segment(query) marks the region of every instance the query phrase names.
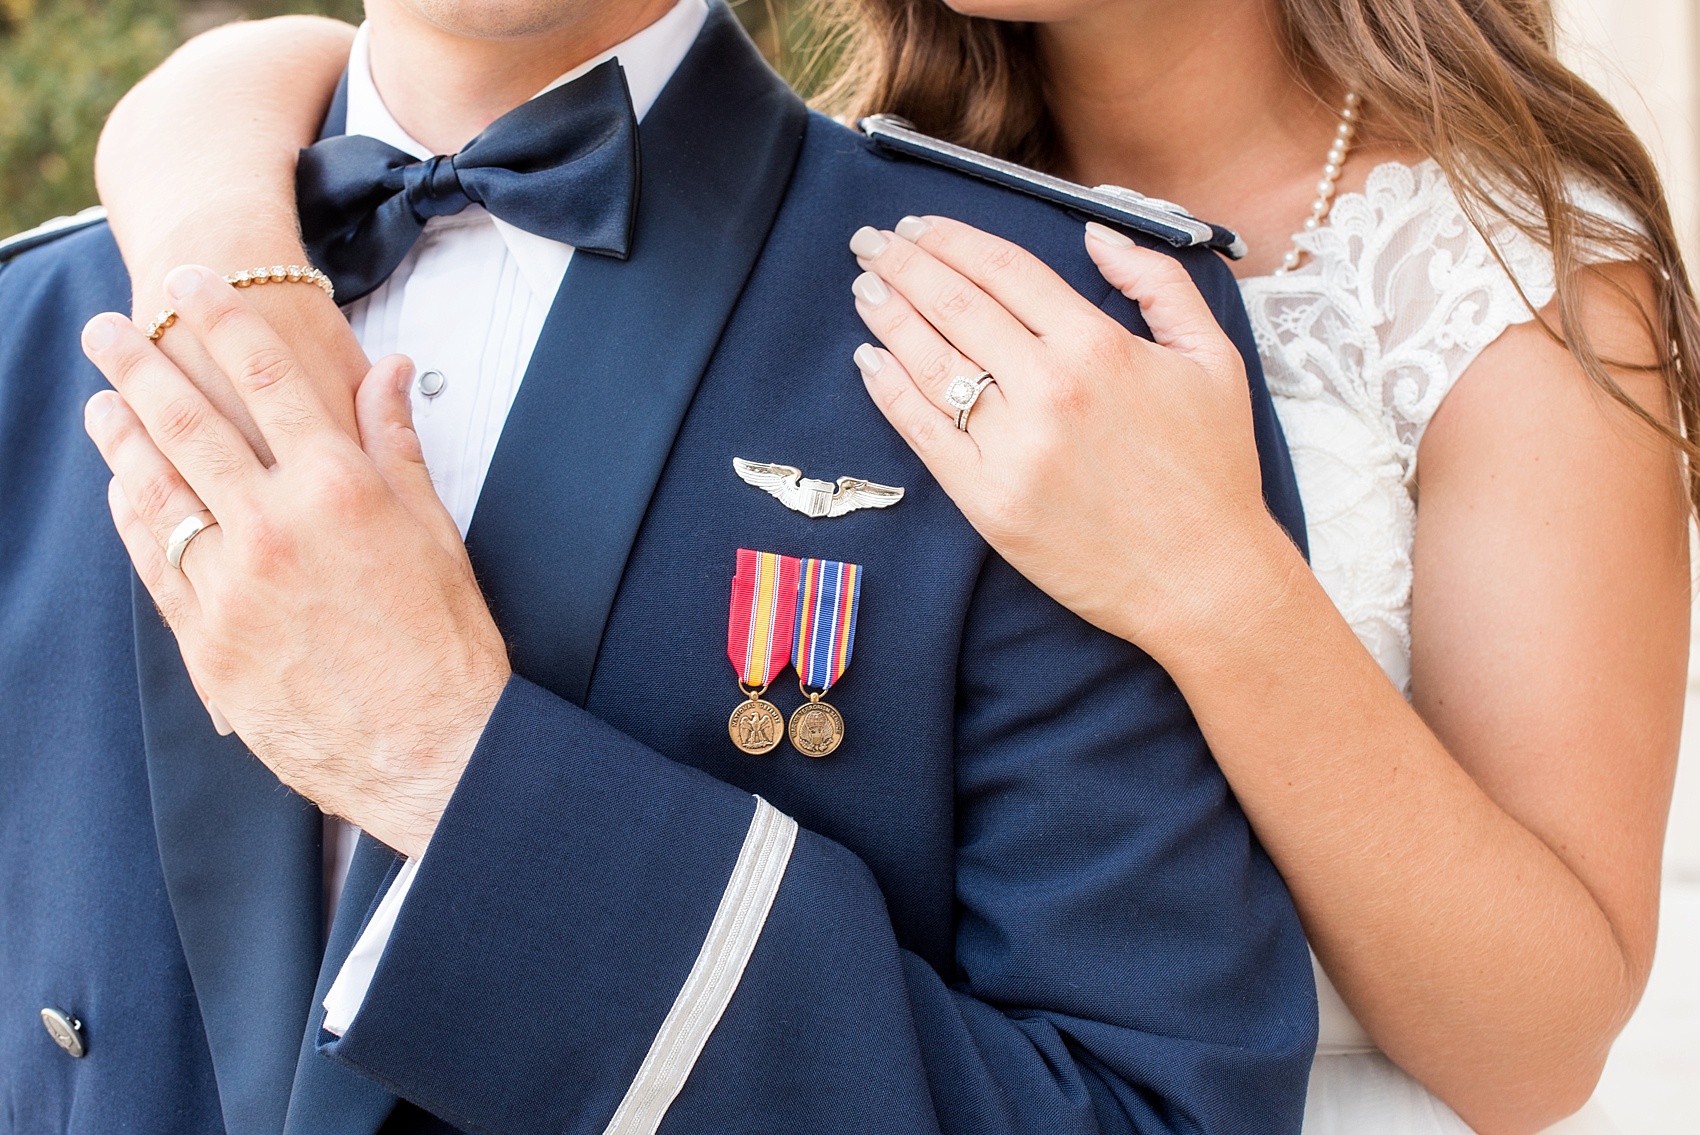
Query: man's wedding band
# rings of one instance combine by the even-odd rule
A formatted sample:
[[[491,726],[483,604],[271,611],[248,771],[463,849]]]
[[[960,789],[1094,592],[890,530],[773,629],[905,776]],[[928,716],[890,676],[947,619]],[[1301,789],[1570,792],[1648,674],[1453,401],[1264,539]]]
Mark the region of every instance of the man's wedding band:
[[[174,528],[165,548],[166,560],[171,568],[181,571],[181,560],[188,546],[196,537],[209,528],[217,525],[217,520],[212,518],[210,512],[204,510],[186,517]]]
[[[989,372],[983,371],[972,377],[958,377],[952,380],[945,393],[945,401],[957,411],[955,421],[956,429],[966,432],[969,415],[986,387],[992,384],[996,381]]]

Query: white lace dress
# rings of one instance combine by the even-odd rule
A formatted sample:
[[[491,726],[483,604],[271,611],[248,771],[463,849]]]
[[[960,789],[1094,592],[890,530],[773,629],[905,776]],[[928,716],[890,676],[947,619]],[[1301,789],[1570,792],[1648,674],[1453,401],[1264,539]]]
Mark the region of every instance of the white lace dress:
[[[1412,560],[1417,504],[1413,483],[1422,434],[1448,392],[1475,357],[1509,327],[1534,317],[1481,234],[1470,224],[1439,165],[1429,160],[1415,166],[1387,162],[1373,170],[1362,193],[1340,194],[1325,225],[1296,237],[1310,257],[1288,274],[1244,279],[1241,284],[1268,382],[1289,443],[1308,525],[1312,565],[1325,589],[1392,682],[1410,696]],[[1317,967],[1321,1028],[1305,1117],[1304,1135],[1470,1135],[1470,1129],[1445,1105],[1383,1056]],[[1544,307],[1556,293],[1551,254],[1506,224],[1491,235],[1531,303]],[[1595,1107],[1556,1128],[1568,1135],[1603,1135],[1614,1130]],[[1622,210],[1600,193],[1572,186],[1577,203],[1622,223]]]

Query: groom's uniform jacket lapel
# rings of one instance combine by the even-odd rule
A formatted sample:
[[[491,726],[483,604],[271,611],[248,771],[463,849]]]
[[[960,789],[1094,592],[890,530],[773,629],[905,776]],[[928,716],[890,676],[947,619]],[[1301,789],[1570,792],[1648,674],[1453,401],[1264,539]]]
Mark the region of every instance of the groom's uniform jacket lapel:
[[[1115,785],[1210,827],[1199,849],[1168,850],[1165,871],[1235,895],[1228,905],[1244,923],[1207,943],[1151,879],[1144,912],[1117,891],[1080,906],[1029,905],[1032,920],[1097,944],[1107,917],[1153,948],[1184,1005],[1153,1008],[1152,1036],[1221,1012],[1232,1019],[1225,1050],[1199,1039],[1146,1058],[1099,1035],[1140,1028],[1144,1004],[1107,1025],[1101,996],[1080,1003],[1078,1036],[1053,1052],[1039,1032],[1020,1042],[1067,1066],[1082,1043],[1095,1063],[1072,1106],[1154,1122],[1164,1107],[1200,1105],[1202,1129],[1278,1131],[1295,1124],[1307,1046],[1309,966],[1284,893],[1247,836],[1172,687],[1139,653],[1074,623],[993,559],[873,408],[846,361],[859,331],[846,324],[823,336],[817,312],[848,302],[850,231],[935,207],[993,227],[1008,199],[935,170],[903,169],[900,193],[882,187],[891,161],[802,108],[719,7],[640,128],[642,184],[630,258],[574,257],[513,406],[468,536],[468,549],[522,679],[509,689],[415,885],[366,1005],[341,1042],[320,1031],[320,1002],[397,862],[363,839],[321,964],[319,816],[231,739],[217,737],[144,590],[123,605],[124,647],[96,634],[80,655],[94,698],[140,704],[134,721],[75,718],[61,730],[20,716],[16,737],[61,736],[74,751],[141,751],[146,807],[120,777],[85,832],[52,831],[67,849],[36,867],[66,875],[84,905],[124,914],[149,962],[88,957],[82,982],[35,980],[61,963],[14,945],[0,964],[32,977],[5,1000],[11,1018],[61,1000],[89,1016],[88,1075],[22,1107],[18,1130],[203,1130],[210,1121],[232,1134],[429,1130],[435,1121],[392,1091],[470,1130],[596,1130],[649,1109],[672,1130],[724,1130],[732,1115],[766,1130],[932,1130],[934,1112],[985,1131],[1014,1119],[971,1121],[988,1068],[1031,1078],[1031,1059],[939,979],[1020,1007],[1052,973],[976,990],[958,952],[979,904],[1009,885],[951,848],[1004,830],[957,831],[950,800],[997,792],[1014,765],[953,786],[953,745],[1002,753],[1032,714],[1056,715],[1057,778],[1092,779],[1138,744],[1147,770]],[[855,668],[835,695],[853,731],[838,759],[810,763],[788,750],[756,761],[702,738],[736,699],[730,666],[697,648],[723,638],[731,549],[740,546],[866,562],[870,575]],[[23,340],[0,344],[0,508],[78,533],[61,562],[129,575],[98,498],[98,457],[43,462],[4,422],[45,414],[17,375],[34,360],[63,354],[82,318],[125,302],[108,237],[99,231],[62,238],[86,266],[9,292],[0,273],[0,299],[45,312]],[[643,1102],[667,1084],[641,1058],[673,1009],[706,927],[741,844],[762,818],[797,842],[749,970],[673,1108]],[[809,464],[809,476],[858,475],[908,486],[899,510],[810,522],[731,479],[731,456]],[[1004,707],[968,652],[997,655],[1030,638],[1048,643],[1023,685],[1052,704]],[[1114,697],[1149,699],[1144,741],[1063,712],[1098,697],[1132,666],[1143,676]],[[1261,383],[1253,390],[1270,505],[1293,528],[1300,523],[1284,452]],[[138,987],[191,1006],[173,1017],[157,1003],[96,1013],[102,981],[140,965],[158,970]],[[135,911],[109,901],[134,873],[107,862],[104,843],[126,841],[158,879]],[[1226,275],[1204,255],[1189,262],[1245,351],[1250,338]],[[161,1052],[121,1054],[130,1020],[175,1023]],[[48,589],[35,573],[0,558],[0,603]],[[1088,983],[1138,1002],[1147,987],[1073,956]],[[473,859],[525,883],[532,905],[514,910]],[[850,847],[855,856],[759,806],[751,821],[749,790]],[[1083,856],[1132,854],[1093,833],[1019,837],[1077,839]],[[101,380],[78,357],[65,405],[78,406]],[[470,949],[500,974],[481,984],[454,973]],[[455,942],[420,951],[423,919],[454,927]],[[46,1041],[0,1032],[0,1064]],[[48,640],[26,616],[0,605],[22,643]],[[40,509],[7,502],[4,476],[15,470]],[[1106,311],[1142,328],[1130,305],[1097,284]],[[485,1061],[467,1057],[466,1038],[511,1050]],[[1047,943],[989,922],[1019,952]],[[536,807],[559,810],[569,830],[537,827]],[[921,617],[955,630],[941,639],[903,625]],[[945,1048],[921,1080],[916,1045]],[[1161,824],[1132,798],[1126,822]],[[1099,828],[1116,824],[1083,801],[1076,808]],[[996,851],[1044,861],[1039,844]],[[1213,1008],[1225,980],[1236,1008]],[[1248,1121],[1234,1101],[1260,1100]]]
[[[748,66],[748,45],[725,9],[718,9],[639,129],[641,174],[637,226],[630,258],[575,257],[542,332],[489,472],[466,542],[483,589],[504,623],[515,668],[563,698],[582,705],[627,557],[697,386],[768,233],[792,172],[808,118],[800,99],[763,67]]]

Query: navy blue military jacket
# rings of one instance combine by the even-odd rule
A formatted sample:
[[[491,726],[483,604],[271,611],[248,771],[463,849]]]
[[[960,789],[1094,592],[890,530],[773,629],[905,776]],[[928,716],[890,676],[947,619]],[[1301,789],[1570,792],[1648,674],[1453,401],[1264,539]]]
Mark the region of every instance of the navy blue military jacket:
[[[104,383],[77,346],[85,319],[128,304],[126,273],[103,225],[16,254],[0,271],[0,1031],[0,1130],[11,1133],[424,1131],[547,1132],[1045,1133],[1297,1131],[1315,1027],[1311,972],[1296,915],[1170,679],[1139,649],[1088,627],[992,554],[869,401],[849,357],[865,334],[850,301],[852,231],[914,213],[944,213],[1020,241],[1132,330],[1145,333],[1136,309],[1106,286],[1084,253],[1078,217],[942,168],[880,154],[864,138],[802,108],[720,8],[642,126],[642,199],[631,258],[575,257],[500,441],[467,544],[517,669],[436,832],[359,1016],[341,1040],[321,1031],[319,1001],[398,861],[364,839],[324,951],[318,813],[206,720],[169,635],[134,580],[103,503],[107,473],[81,428],[82,403]],[[865,570],[853,664],[831,694],[848,736],[830,759],[740,753],[726,731],[739,691],[725,651],[729,586],[737,547],[858,562]],[[1212,252],[1177,252],[1248,359],[1268,502],[1292,531],[1301,523],[1290,471],[1231,275]],[[733,476],[733,456],[906,487],[897,507],[809,520]],[[44,1005],[79,1018],[88,1053],[73,1060],[41,1029]],[[787,677],[769,695],[788,713],[802,698]]]

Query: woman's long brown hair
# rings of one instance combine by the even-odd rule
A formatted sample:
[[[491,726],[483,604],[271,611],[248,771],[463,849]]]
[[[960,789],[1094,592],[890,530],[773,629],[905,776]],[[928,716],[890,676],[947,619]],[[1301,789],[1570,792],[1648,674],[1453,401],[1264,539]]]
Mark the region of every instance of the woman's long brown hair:
[[[1491,217],[1505,220],[1552,251],[1557,271],[1557,327],[1552,326],[1593,381],[1674,444],[1685,458],[1690,503],[1700,511],[1700,317],[1679,251],[1663,187],[1650,155],[1616,109],[1554,55],[1551,0],[1281,0],[1289,59],[1313,90],[1356,89],[1366,104],[1367,127],[1430,154],[1444,170],[1479,230]],[[1044,101],[1044,74],[1031,25],[962,16],[938,0],[824,0],[841,58],[837,79],[818,100],[827,110],[854,118],[879,111],[901,115],[928,133],[1042,169],[1056,160],[1055,133]],[[1639,405],[1611,376],[1578,317],[1577,270],[1601,250],[1647,268],[1657,304],[1645,313],[1669,401],[1668,419]],[[1606,191],[1635,216],[1638,232],[1575,205],[1565,187],[1579,179]],[[1529,208],[1506,208],[1506,201],[1526,202]]]

